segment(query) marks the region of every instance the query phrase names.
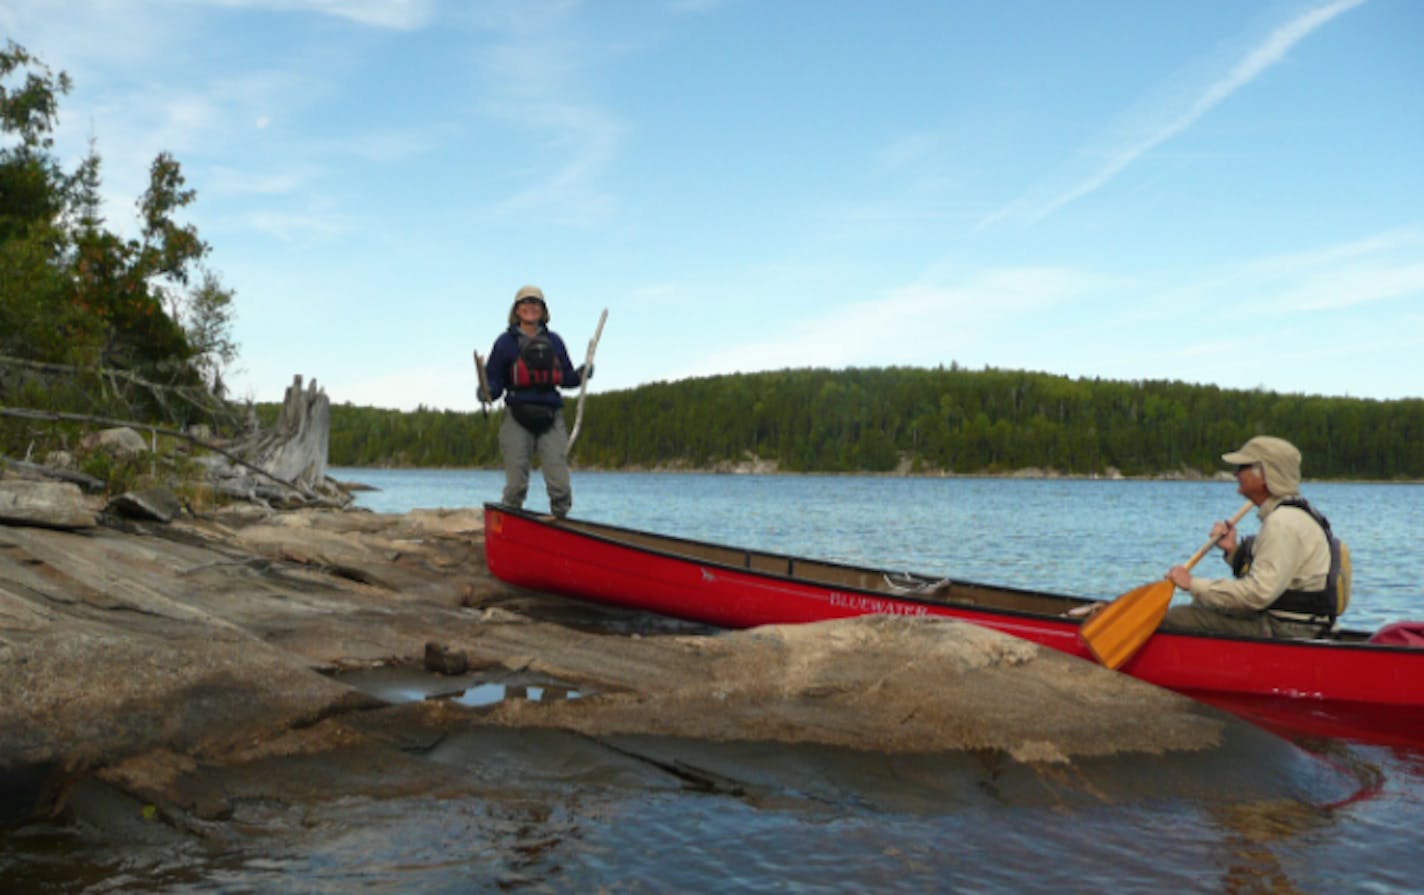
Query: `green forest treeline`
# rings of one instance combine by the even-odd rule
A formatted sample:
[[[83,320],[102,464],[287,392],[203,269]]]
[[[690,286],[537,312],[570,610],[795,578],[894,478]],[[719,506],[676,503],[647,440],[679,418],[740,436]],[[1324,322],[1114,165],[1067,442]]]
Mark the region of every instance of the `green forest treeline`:
[[[1219,455],[1258,433],[1287,437],[1302,449],[1306,477],[1399,480],[1424,479],[1424,400],[1381,401],[1229,389],[1167,381],[1123,382],[994,369],[951,368],[807,369],[706,377],[587,396],[583,426],[573,455],[582,468],[718,468],[756,458],[775,462],[779,471],[990,474],[1037,468],[1073,475],[1120,474],[1134,476],[1211,473],[1223,468]],[[344,405],[332,406],[330,461],[338,466],[498,467],[497,432],[502,412],[395,411]],[[575,405],[570,395],[565,414],[571,427]]]

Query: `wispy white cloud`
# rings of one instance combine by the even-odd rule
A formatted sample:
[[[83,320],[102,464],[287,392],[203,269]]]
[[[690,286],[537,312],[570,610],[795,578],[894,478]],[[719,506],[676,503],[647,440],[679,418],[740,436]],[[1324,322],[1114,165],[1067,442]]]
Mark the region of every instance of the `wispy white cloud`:
[[[1092,293],[1107,282],[1107,278],[1068,268],[989,269],[956,284],[918,283],[897,288],[874,300],[843,305],[777,334],[726,347],[686,365],[674,378],[737,371],[742,372],[804,366],[933,365],[954,357],[954,353],[1026,318]]]
[[[1335,311],[1388,301],[1412,298],[1416,301],[1424,301],[1424,260],[1408,263],[1381,262],[1352,265],[1314,275],[1284,291],[1276,300],[1278,310],[1300,312]]]
[[[675,14],[707,14],[727,5],[730,0],[669,0],[667,8]]]
[[[1372,325],[1364,306],[1392,302],[1390,320],[1422,319],[1424,312],[1406,309],[1424,305],[1424,232],[1403,228],[1316,248],[1210,269],[1141,271],[1134,275],[1057,267],[1004,268],[944,274],[893,289],[872,300],[841,305],[768,334],[764,332],[678,364],[670,378],[809,366],[932,365],[956,360],[971,366],[981,363],[1083,376],[1180,379],[1247,388],[1282,388],[1281,371],[1326,357],[1364,366],[1424,345],[1424,326],[1408,332]],[[1278,340],[1268,359],[1258,350],[1263,330]]]
[[[257,232],[289,241],[326,238],[349,228],[343,217],[310,211],[340,204],[319,191],[343,189],[338,180],[353,162],[386,166],[424,153],[448,139],[448,123],[401,129],[391,126],[362,130],[363,120],[354,119],[347,131],[311,135],[305,120],[325,103],[339,99],[360,63],[359,53],[337,42],[319,46],[315,52],[271,61],[223,58],[233,64],[188,68],[188,57],[203,58],[211,42],[223,38],[206,28],[196,12],[203,6],[259,8],[291,14],[307,12],[355,20],[386,29],[416,28],[432,19],[434,3],[353,3],[222,0],[176,4],[153,3],[115,15],[116,4],[77,0],[86,11],[69,19],[64,28],[48,29],[36,14],[32,19],[60,52],[52,67],[68,69],[77,61],[75,94],[64,107],[86,109],[85,116],[62,115],[56,143],[69,165],[77,160],[93,137],[103,160],[107,219],[119,232],[131,232],[134,200],[146,188],[149,164],[159,152],[174,152],[201,200],[194,210],[204,216],[204,230],[225,215],[229,226],[249,221]],[[270,208],[257,215],[222,205],[224,199],[302,195],[302,213],[293,216]],[[98,74],[84,77],[87,66],[137,71],[138,77],[116,81]],[[139,47],[141,58],[122,58]]]
[[[355,225],[337,213],[325,214],[309,212],[289,213],[273,210],[265,210],[245,217],[245,225],[254,232],[266,234],[282,242],[298,244],[329,240],[352,231]]]
[[[1424,232],[1401,228],[1361,238],[1197,272],[1163,271],[1140,284],[1132,309],[1115,317],[1118,350],[1103,353],[1097,368],[1108,375],[1214,382],[1229,387],[1301,390],[1285,381],[1314,382],[1308,388],[1335,394],[1342,371],[1378,370],[1380,376],[1424,348],[1424,311],[1409,310],[1424,307]],[[1065,337],[1072,342],[1103,346],[1103,338],[1084,325]],[[1399,382],[1379,394],[1403,393],[1415,383]],[[1263,334],[1271,339],[1271,351],[1264,356],[1259,348]]]
[[[320,176],[320,169],[309,166],[287,166],[280,169],[268,169],[254,173],[251,169],[226,166],[216,166],[208,169],[205,186],[218,195],[233,196],[275,196],[293,194]]]
[[[623,125],[597,108],[569,105],[551,105],[538,110],[527,110],[525,124],[548,133],[544,159],[531,160],[527,174],[532,183],[501,201],[496,207],[498,213],[507,214],[537,209],[566,224],[576,226],[592,225],[605,220],[618,207],[614,198],[601,187],[599,177],[615,159],[623,142]]]
[[[604,221],[618,204],[604,189],[599,178],[618,157],[629,126],[594,100],[583,96],[593,50],[564,34],[569,25],[552,7],[543,7],[536,18],[520,18],[504,26],[495,46],[482,49],[482,109],[485,114],[532,137],[533,150],[521,175],[527,183],[495,206],[496,213],[508,214],[538,208],[566,224],[582,226]]]
[[[924,133],[902,135],[880,147],[871,161],[871,169],[878,176],[886,176],[898,173],[910,168],[931,157],[937,152],[942,141],[935,135]]]
[[[291,12],[308,12],[325,15],[379,28],[407,31],[423,28],[432,21],[436,10],[436,0],[208,0],[214,6],[241,8],[259,8]]]
[[[1182,109],[1153,110],[1147,129],[1107,151],[1105,160],[1088,176],[1041,203],[1021,198],[980,222],[980,228],[1010,217],[1022,217],[1033,224],[1041,221],[1068,205],[1102,188],[1146,153],[1184,132],[1214,108],[1261,76],[1264,72],[1281,61],[1296,44],[1337,17],[1362,4],[1367,0],[1335,0],[1314,8],[1276,28],[1260,43],[1250,49],[1227,70],[1190,97]],[[1165,110],[1166,121],[1158,123]]]
[[[325,151],[333,155],[342,155],[382,164],[402,161],[423,155],[442,143],[443,139],[438,133],[425,129],[379,130],[366,132],[326,146]]]
[[[1164,359],[1192,359],[1234,357],[1252,354],[1258,345],[1254,338],[1205,338],[1174,341],[1158,341],[1151,346],[1153,354]]]
[[[1250,260],[1246,262],[1200,272],[1196,277],[1182,281],[1180,271],[1172,275],[1178,281],[1147,298],[1143,305],[1164,314],[1185,304],[1215,308],[1220,320],[1334,310],[1424,295],[1424,231],[1406,228],[1387,231],[1354,240]]]
[[[476,406],[474,372],[470,365],[458,366],[442,361],[434,363],[429,362],[390,370],[376,376],[335,377],[326,383],[327,392],[337,401],[349,400],[349,396],[358,395],[362,405],[413,411],[418,403],[435,410],[470,410]]]

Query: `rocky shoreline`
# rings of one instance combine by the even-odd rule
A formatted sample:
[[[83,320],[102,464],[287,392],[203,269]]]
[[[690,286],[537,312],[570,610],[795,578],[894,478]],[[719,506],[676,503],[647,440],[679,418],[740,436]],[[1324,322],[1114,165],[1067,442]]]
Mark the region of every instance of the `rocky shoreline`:
[[[1234,721],[1184,698],[1015,639],[959,623],[873,617],[821,624],[724,632],[512,588],[488,574],[479,510],[416,511],[395,516],[324,507],[280,511],[242,502],[197,515],[181,507],[169,520],[121,514],[112,503],[81,497],[88,519],[40,524],[11,512],[0,525],[0,807],[0,827],[68,816],[101,793],[117,794],[182,830],[221,838],[254,805],[328,799],[336,794],[431,791],[462,784],[449,771],[419,756],[455,731],[493,727],[548,728],[595,738],[629,734],[717,741],[782,741],[886,752],[990,751],[1023,762],[1057,764],[1114,753],[1158,754],[1214,748]],[[490,683],[581,694],[576,700],[505,699],[479,707],[451,697]],[[402,673],[415,695],[400,698],[352,683],[354,674]]]

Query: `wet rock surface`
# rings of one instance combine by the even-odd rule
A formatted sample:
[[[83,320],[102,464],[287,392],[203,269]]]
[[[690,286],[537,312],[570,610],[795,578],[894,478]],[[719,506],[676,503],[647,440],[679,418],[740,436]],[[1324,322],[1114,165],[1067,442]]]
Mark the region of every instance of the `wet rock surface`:
[[[492,578],[484,564],[481,516],[477,510],[417,511],[398,516],[322,508],[280,512],[242,505],[198,518],[181,514],[168,523],[103,515],[95,527],[69,530],[22,524],[0,525],[0,789],[6,797],[5,825],[58,814],[101,783],[151,806],[175,827],[220,837],[236,802],[291,805],[340,795],[431,794],[469,788],[468,776],[419,757],[446,739],[474,732],[560,730],[588,737],[670,737],[712,742],[784,742],[889,753],[993,752],[1021,762],[1060,764],[1116,753],[1196,753],[1219,745],[1231,721],[1184,698],[1013,638],[959,623],[882,617],[728,632],[512,588]],[[506,699],[482,706],[455,698],[479,682],[579,693],[574,699]],[[403,690],[358,685],[357,677],[376,668],[401,674],[412,684]]]

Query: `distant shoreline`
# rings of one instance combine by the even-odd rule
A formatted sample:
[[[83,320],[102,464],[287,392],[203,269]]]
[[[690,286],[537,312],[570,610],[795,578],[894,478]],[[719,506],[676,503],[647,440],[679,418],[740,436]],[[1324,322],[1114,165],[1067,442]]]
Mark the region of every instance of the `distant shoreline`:
[[[941,479],[1001,479],[1091,481],[1150,481],[1213,482],[1230,483],[1234,481],[1232,474],[1224,470],[1208,475],[1192,472],[1161,473],[1148,475],[1129,475],[1118,473],[1071,473],[1035,468],[1028,468],[1007,472],[987,472],[959,473],[943,471],[893,471],[885,472],[863,471],[805,471],[783,470],[768,464],[756,467],[746,464],[715,465],[711,467],[676,466],[580,467],[574,464],[574,475],[614,473],[635,474],[658,474],[677,473],[707,475],[836,476]],[[351,470],[405,471],[432,470],[501,472],[501,467],[487,466],[358,466],[332,465],[334,469]],[[1424,479],[1403,478],[1393,479],[1358,478],[1306,478],[1302,485],[1332,484],[1421,485]],[[372,490],[370,485],[342,480],[341,484],[351,490]]]

